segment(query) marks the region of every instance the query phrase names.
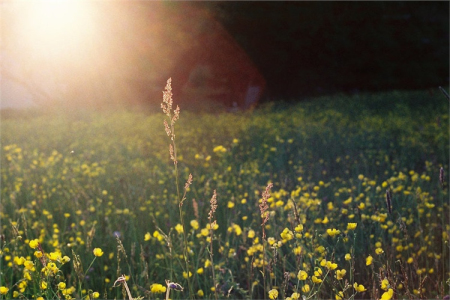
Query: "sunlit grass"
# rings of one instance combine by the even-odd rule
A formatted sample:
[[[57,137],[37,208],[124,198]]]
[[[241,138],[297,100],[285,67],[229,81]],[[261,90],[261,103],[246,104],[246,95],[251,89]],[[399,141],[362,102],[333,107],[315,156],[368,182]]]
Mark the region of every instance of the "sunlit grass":
[[[339,299],[437,298],[449,293],[449,240],[448,171],[449,157],[448,102],[438,94],[395,92],[355,97],[336,96],[286,107],[269,105],[251,112],[202,114],[181,110],[176,131],[176,171],[170,155],[161,111],[150,114],[136,112],[96,113],[91,112],[75,115],[39,114],[22,118],[3,118],[1,130],[1,263],[0,296],[4,298],[129,298],[129,294],[150,299],[174,298],[220,298],[273,299],[328,298]],[[260,210],[263,190],[272,183],[265,213]],[[190,175],[194,181],[187,187],[185,200],[180,190]],[[439,180],[441,166],[445,176],[444,185]],[[217,205],[213,214],[211,205]]]

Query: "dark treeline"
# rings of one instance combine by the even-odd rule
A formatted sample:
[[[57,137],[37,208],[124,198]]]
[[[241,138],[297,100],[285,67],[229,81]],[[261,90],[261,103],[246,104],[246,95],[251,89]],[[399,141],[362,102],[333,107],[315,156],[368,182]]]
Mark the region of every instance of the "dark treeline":
[[[247,52],[267,79],[268,96],[289,98],[340,92],[375,91],[394,89],[419,89],[447,85],[449,81],[449,2],[306,2],[198,2],[194,5],[206,5]]]
[[[266,81],[266,89],[262,101],[302,99],[316,96],[339,93],[374,92],[398,89],[410,90],[444,87],[448,90],[449,78],[449,2],[386,1],[382,2],[347,1],[151,1],[74,1],[88,5],[84,22],[72,27],[46,24],[33,7],[24,2],[6,2],[2,10],[3,23],[8,24],[2,32],[1,57],[0,63],[3,77],[28,91],[35,104],[106,107],[113,105],[158,103],[167,78],[173,77],[176,99],[196,99],[203,107],[205,100],[227,99],[224,103],[239,102],[236,98],[246,94],[250,82],[256,86],[264,86],[264,80],[259,80],[260,84],[252,81],[256,72],[240,49],[236,51],[234,40],[244,49]],[[24,97],[16,94],[13,88],[6,94],[2,79],[2,96],[19,102]],[[38,2],[46,9],[47,2]],[[177,94],[176,89],[188,92]]]

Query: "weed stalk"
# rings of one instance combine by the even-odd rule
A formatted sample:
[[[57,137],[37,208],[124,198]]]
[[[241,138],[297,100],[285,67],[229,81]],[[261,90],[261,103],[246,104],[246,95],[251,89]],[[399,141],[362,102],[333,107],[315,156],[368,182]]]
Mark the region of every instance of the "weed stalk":
[[[268,200],[270,196],[270,190],[274,184],[270,183],[269,183],[263,193],[261,202],[259,205],[262,221],[261,225],[262,229],[262,233],[263,259],[263,271],[262,276],[263,274],[264,295],[264,299],[266,299],[266,288],[265,267],[265,260],[266,262],[265,253],[266,255],[265,248],[266,238],[265,229],[265,225],[269,219],[269,212],[267,211],[269,207],[268,204]]]
[[[209,221],[210,245],[209,253],[210,257],[212,272],[212,276],[214,287],[215,299],[218,300],[217,285],[215,277],[215,269],[213,259],[213,228],[216,223],[216,220],[213,221],[214,217],[214,214],[217,208],[216,190],[214,190],[213,195],[210,201],[210,211],[208,217]]]
[[[187,282],[189,293],[189,297],[193,300],[193,293],[189,273],[189,269],[188,250],[186,230],[184,220],[182,206],[186,198],[186,193],[189,186],[192,182],[192,175],[190,174],[187,182],[185,186],[183,197],[180,197],[179,178],[177,163],[177,149],[175,141],[175,122],[179,119],[180,109],[178,105],[172,112],[173,99],[172,98],[171,78],[169,78],[166,85],[165,90],[163,93],[163,103],[161,103],[161,107],[163,111],[170,121],[170,126],[166,119],[164,121],[165,131],[170,138],[171,142],[169,146],[169,151],[170,157],[174,164],[176,185],[177,195],[179,210],[180,221],[183,228],[184,259],[185,263],[185,271],[187,275]]]

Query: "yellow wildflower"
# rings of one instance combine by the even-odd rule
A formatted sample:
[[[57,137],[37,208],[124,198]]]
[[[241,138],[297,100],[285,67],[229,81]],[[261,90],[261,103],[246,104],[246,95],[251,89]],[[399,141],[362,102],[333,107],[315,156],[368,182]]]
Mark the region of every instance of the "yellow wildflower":
[[[353,286],[357,292],[362,292],[366,291],[366,287],[365,289],[364,285],[360,284],[362,285],[359,285],[355,282]]]
[[[348,223],[347,226],[347,230],[352,230],[356,229],[357,225],[357,223]]]
[[[39,240],[37,239],[33,239],[35,240],[31,240],[29,243],[30,248],[34,249],[38,247],[39,243]]]
[[[161,284],[155,283],[150,286],[150,291],[153,293],[162,293],[166,292],[166,287]]]
[[[330,262],[332,261],[327,261],[326,266],[328,269],[332,270],[336,269],[338,265],[335,263]]]
[[[223,153],[227,151],[227,149],[221,145],[214,147],[213,150],[214,153],[220,152]]]
[[[240,226],[236,224],[232,223],[233,230],[237,236],[241,235],[242,234],[242,230]]]
[[[382,248],[376,248],[375,251],[376,254],[379,255],[385,252],[384,251]]]
[[[190,224],[194,230],[200,229],[199,228],[199,224],[197,220],[192,220],[191,219]]]
[[[299,280],[306,280],[308,276],[308,274],[303,270],[301,270],[299,271],[297,276]]]
[[[207,268],[210,266],[211,266],[211,261],[208,259],[206,259],[205,262],[204,267]]]
[[[336,230],[335,228],[331,229],[327,229],[326,231],[328,235],[332,237],[336,235],[340,234],[340,230]]]
[[[386,278],[382,280],[381,285],[381,289],[386,291],[387,290],[389,285],[389,282]]]
[[[0,294],[2,295],[6,295],[8,293],[9,289],[9,288],[4,286],[0,286]]]
[[[48,255],[49,259],[53,261],[59,261],[61,258],[61,253],[54,251],[56,252],[50,252]]]
[[[336,279],[340,280],[343,279],[344,275],[345,277],[346,271],[347,270],[343,269],[341,270],[337,270],[336,273]]]
[[[98,248],[94,248],[93,253],[96,257],[100,257],[104,254],[102,250],[103,249]]]
[[[33,280],[32,279],[30,274],[29,271],[25,270],[24,271],[24,278],[29,281]]]
[[[273,289],[268,292],[270,300],[271,299],[276,299],[278,296],[278,291],[275,289]]]
[[[175,229],[179,235],[180,234],[183,233],[183,226],[181,224],[177,224],[175,227]]]
[[[298,232],[302,232],[303,230],[303,226],[304,225],[300,224],[296,226],[294,230],[298,233]]]
[[[66,287],[66,283],[65,282],[62,282],[58,283],[58,289],[60,290],[64,290]]]
[[[389,289],[388,291],[383,293],[380,300],[390,300],[392,298],[393,294],[393,289]]]
[[[155,230],[153,234],[153,238],[154,236],[157,240],[158,238],[158,241],[163,241],[164,239],[164,237],[158,232],[160,231]]]
[[[294,236],[292,232],[292,231],[287,228],[286,227],[280,235],[283,240],[284,241],[288,241],[294,238]]]
[[[208,228],[204,228],[200,230],[200,236],[204,236],[205,237],[209,236],[210,230]]]
[[[32,261],[26,261],[25,260],[24,265],[27,270],[34,271],[35,269],[34,262]]]

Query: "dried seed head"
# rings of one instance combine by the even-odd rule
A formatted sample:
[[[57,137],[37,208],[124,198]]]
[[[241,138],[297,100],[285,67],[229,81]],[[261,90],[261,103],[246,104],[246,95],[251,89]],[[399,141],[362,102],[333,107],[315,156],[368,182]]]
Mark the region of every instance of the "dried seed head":
[[[192,201],[193,205],[194,215],[196,218],[197,221],[199,218],[198,204],[196,200],[193,197]]]
[[[172,97],[171,79],[170,77],[167,81],[166,88],[165,86],[165,91],[163,91],[163,102],[161,105],[161,107],[164,113],[170,118],[172,107],[173,102]]]
[[[214,190],[213,195],[210,201],[210,211],[208,215],[208,219],[212,220],[214,214],[217,208],[217,203],[216,196],[217,198],[216,191],[217,190]]]
[[[166,120],[164,120],[164,125],[166,133],[170,138],[171,135],[171,130]]]
[[[190,175],[189,173],[188,179],[186,183],[184,188],[185,188],[186,191],[192,183],[193,178],[191,173]]]
[[[269,219],[269,214],[265,212],[269,209],[267,208],[269,208],[267,200],[269,199],[270,195],[270,189],[272,188],[273,184],[271,183],[269,183],[264,191],[262,196],[262,200],[259,206],[260,210],[261,216],[263,219],[261,226],[264,226]]]
[[[177,161],[174,155],[174,149],[171,143],[169,146],[169,151],[171,160],[175,163],[173,164],[177,164]]]
[[[118,235],[114,236],[116,237],[117,247],[118,251],[117,255],[119,258],[119,253],[122,253],[126,259],[127,258],[128,258],[124,247]]]
[[[174,114],[171,121],[172,121],[172,125],[173,124],[179,119],[180,112],[180,109],[178,105],[177,106],[175,110],[174,109]]]

